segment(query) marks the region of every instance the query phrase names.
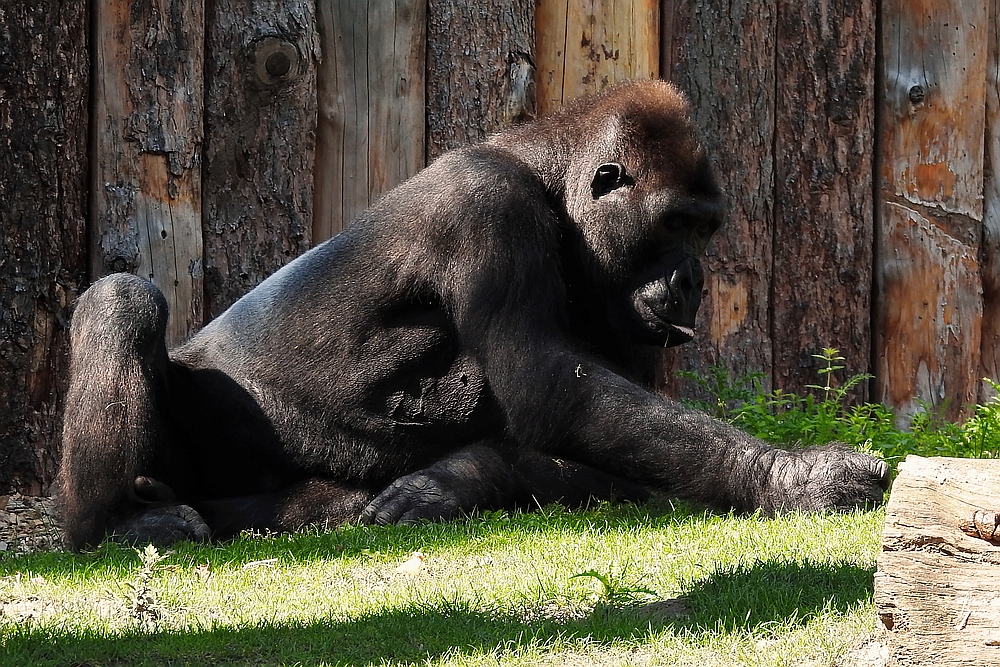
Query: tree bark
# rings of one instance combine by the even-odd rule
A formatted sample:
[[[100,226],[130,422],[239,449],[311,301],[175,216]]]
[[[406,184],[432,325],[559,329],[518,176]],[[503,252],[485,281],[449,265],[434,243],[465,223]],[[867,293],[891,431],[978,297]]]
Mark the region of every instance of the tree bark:
[[[705,258],[706,284],[695,341],[664,352],[659,371],[658,387],[670,396],[696,396],[699,388],[676,379],[676,370],[689,369],[706,375],[713,364],[737,371],[765,371],[765,389],[769,388],[772,357],[770,277],[773,269],[772,244],[774,233],[774,187],[773,156],[775,116],[775,49],[776,1],[752,2],[721,2],[717,0],[663,0],[664,23],[661,72],[689,96],[694,108],[694,115],[728,203],[727,222],[713,240]]]
[[[56,471],[59,454],[60,417],[67,370],[67,330],[71,305],[86,280],[86,251],[87,153],[89,68],[88,53],[88,3],[84,1],[14,0],[5,4],[0,39],[0,163],[0,401],[0,495],[13,491],[34,495],[46,493]]]
[[[316,123],[316,64],[320,57],[313,3],[308,0],[220,0],[211,4],[207,21],[204,187],[205,319],[211,319],[277,269],[309,248],[312,240],[313,169]]]
[[[535,48],[535,3],[528,0],[429,0],[427,20],[427,139],[426,156],[428,162],[447,150],[478,141],[510,125],[530,120],[536,115],[534,52]]]
[[[773,384],[778,388],[803,395],[809,392],[807,385],[826,382],[816,371],[824,364],[815,358],[826,346],[839,349],[846,375],[871,372],[871,288],[873,257],[873,182],[875,38],[875,7],[872,0],[843,0],[821,3],[781,0],[778,4],[776,105],[774,257],[771,284]],[[867,382],[857,386],[849,398],[859,402],[867,399]]]

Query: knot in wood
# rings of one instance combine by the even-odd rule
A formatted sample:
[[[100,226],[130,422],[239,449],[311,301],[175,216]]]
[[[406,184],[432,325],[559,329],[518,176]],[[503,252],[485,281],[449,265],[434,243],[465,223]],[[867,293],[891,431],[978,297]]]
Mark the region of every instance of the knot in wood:
[[[915,105],[923,102],[925,98],[925,93],[924,88],[920,85],[913,85],[908,92],[908,97],[911,103]]]
[[[273,85],[286,81],[295,77],[298,73],[300,59],[298,50],[294,44],[274,37],[264,37],[256,42],[254,46],[255,71],[258,79],[264,84]]]

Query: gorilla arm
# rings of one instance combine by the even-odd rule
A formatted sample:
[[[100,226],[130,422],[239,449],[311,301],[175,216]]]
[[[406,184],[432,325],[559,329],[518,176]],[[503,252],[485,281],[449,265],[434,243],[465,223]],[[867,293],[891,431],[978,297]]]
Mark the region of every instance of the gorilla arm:
[[[887,464],[839,445],[789,451],[773,448],[732,426],[653,394],[611,371],[597,361],[573,352],[566,344],[550,339],[527,347],[518,344],[521,354],[514,358],[487,350],[485,361],[494,391],[508,416],[508,435],[521,446],[570,459],[639,484],[724,509],[775,511],[845,509],[879,504],[889,480]],[[506,327],[502,334],[517,337],[516,325]]]
[[[456,301],[455,322],[459,334],[484,367],[493,392],[506,417],[507,436],[521,448],[569,459],[637,483],[725,509],[777,511],[783,509],[824,510],[878,504],[889,481],[886,463],[838,446],[787,451],[773,448],[730,425],[657,396],[610,370],[597,358],[580,353],[576,332],[567,331],[559,316],[565,309],[565,289],[557,266],[546,260],[543,237],[510,246],[489,258],[480,257],[475,278],[464,276],[474,291]]]

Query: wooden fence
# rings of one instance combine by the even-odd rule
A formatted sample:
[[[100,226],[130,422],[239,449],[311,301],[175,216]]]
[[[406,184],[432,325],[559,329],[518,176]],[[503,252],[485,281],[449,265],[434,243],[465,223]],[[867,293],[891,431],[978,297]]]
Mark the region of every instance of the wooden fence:
[[[177,342],[288,260],[338,231],[375,198],[442,152],[620,79],[664,76],[688,92],[729,201],[729,219],[706,258],[709,276],[697,342],[663,354],[659,388],[670,395],[691,391],[673,373],[678,367],[704,371],[712,364],[765,373],[765,384],[797,392],[817,380],[815,355],[827,346],[839,348],[850,371],[874,374],[854,398],[884,401],[906,416],[926,404],[957,418],[978,395],[982,375],[998,378],[1000,323],[1000,189],[993,175],[1000,150],[996,0],[636,0],[630,3],[591,0],[158,0],[12,0],[0,12],[0,469],[0,491],[46,492],[55,472],[66,367],[66,327],[75,297],[97,276],[126,269],[152,279],[167,294],[171,309],[170,339]]]

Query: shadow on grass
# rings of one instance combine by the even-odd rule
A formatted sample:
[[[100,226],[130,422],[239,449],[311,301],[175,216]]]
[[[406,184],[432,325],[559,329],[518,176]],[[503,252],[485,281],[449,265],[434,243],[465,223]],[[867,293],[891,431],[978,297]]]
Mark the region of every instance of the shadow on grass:
[[[498,658],[550,647],[555,649],[585,637],[591,646],[634,640],[673,630],[695,635],[759,630],[773,624],[784,628],[803,624],[822,613],[851,611],[872,596],[872,572],[850,564],[835,565],[768,560],[719,570],[692,584],[680,604],[669,601],[633,606],[598,606],[589,617],[576,620],[528,620],[443,601],[390,610],[347,620],[320,619],[304,624],[264,622],[244,627],[221,627],[183,632],[136,632],[125,636],[106,637],[27,625],[13,630],[3,643],[0,665],[119,665],[210,664],[214,665],[313,664],[320,663],[370,665],[388,662],[422,662],[448,655],[495,654]]]

